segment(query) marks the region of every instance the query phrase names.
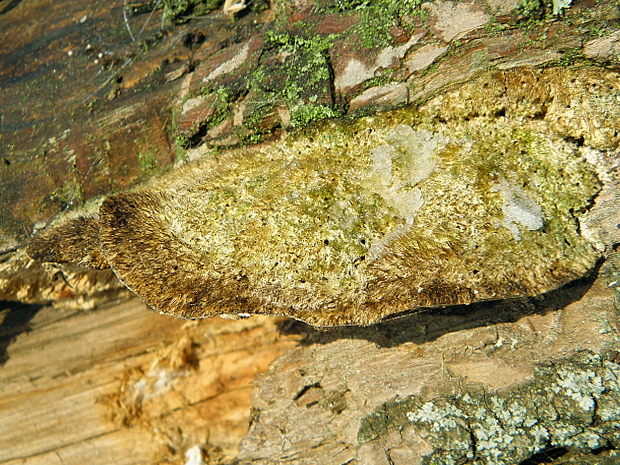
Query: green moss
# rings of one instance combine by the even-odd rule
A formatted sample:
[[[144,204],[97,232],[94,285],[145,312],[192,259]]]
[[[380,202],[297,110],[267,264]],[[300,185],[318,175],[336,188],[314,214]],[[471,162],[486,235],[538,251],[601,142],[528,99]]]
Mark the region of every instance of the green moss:
[[[82,202],[83,198],[83,189],[80,182],[73,176],[68,177],[60,187],[54,190],[50,196],[50,200],[55,203],[59,204],[62,209],[76,206]]]
[[[164,0],[163,3],[166,17],[176,23],[184,23],[195,17],[201,16],[211,11],[219,8],[224,4],[224,0]]]
[[[215,87],[205,86],[196,94],[187,97],[186,100],[197,95],[203,95],[208,100],[211,111],[209,115],[202,120],[194,121],[191,129],[184,132],[178,131],[178,116],[174,117],[172,125],[176,144],[180,149],[184,150],[190,147],[193,141],[191,140],[189,134],[193,137],[199,133],[204,133],[216,126],[232,115],[234,104],[239,96],[238,93],[231,91],[229,87],[223,85]]]
[[[187,138],[180,133],[178,123],[179,125],[179,116],[180,110],[178,111],[172,111],[170,118],[170,123],[166,124],[168,131],[174,141],[175,162],[182,162],[187,160],[186,152],[186,148],[189,142]]]
[[[325,36],[315,32],[315,25],[299,21],[294,24],[296,32],[292,34],[286,26],[286,15],[281,13],[278,18],[279,25],[267,32],[267,51],[261,59],[261,64],[254,72],[249,85],[255,93],[257,101],[270,103],[271,108],[283,102],[287,105],[291,114],[291,124],[295,126],[305,125],[320,119],[337,117],[343,115],[343,110],[332,101],[330,88],[332,80],[329,59],[329,50],[340,35],[336,34]],[[368,48],[373,48],[394,45],[390,29],[397,24],[406,30],[412,31],[415,27],[406,17],[415,15],[424,17],[427,13],[420,8],[421,0],[394,1],[390,0],[373,1],[359,0],[320,1],[315,7],[315,14],[319,15],[323,13],[356,14],[360,16],[360,21],[350,30],[346,32],[347,36],[360,38],[359,44]],[[369,86],[391,81],[388,70],[386,75],[377,77]],[[268,58],[275,56],[284,57],[279,64]],[[250,127],[256,128],[259,124],[250,123]],[[268,113],[270,109],[262,109],[263,114]]]
[[[404,19],[409,16],[421,16],[426,17],[426,11],[421,9],[422,0],[380,0],[376,1],[358,0],[337,0],[322,3],[323,8],[328,11],[343,13],[348,12],[360,14],[361,19],[358,25],[348,32],[360,36],[362,45],[368,48],[383,47],[393,45],[393,38],[390,32],[390,28],[397,24],[406,29],[414,29]]]
[[[233,105],[236,99],[236,95],[231,90],[224,86],[219,86],[214,92],[216,98],[212,105],[214,109],[213,117],[203,123],[208,127],[212,127],[216,126],[226,118],[231,115]]]
[[[561,58],[556,61],[548,63],[547,66],[554,66],[571,67],[578,63],[592,63],[594,60],[587,59],[581,47],[576,47],[571,49],[564,51]]]
[[[328,54],[330,48],[333,44],[334,36],[314,36],[307,38],[283,32],[272,31],[267,32],[266,52],[261,63],[253,73],[250,85],[255,94],[255,101],[250,103],[256,107],[252,118],[248,122],[250,127],[258,127],[263,116],[271,112],[279,104],[283,103],[290,109],[292,126],[305,125],[317,120],[339,116],[341,112],[337,110],[331,101],[330,92],[331,75]]]
[[[145,175],[148,177],[158,173],[160,170],[158,155],[156,151],[140,151],[137,156],[139,165]]]
[[[375,87],[383,86],[395,82],[401,82],[394,79],[393,75],[394,73],[394,69],[390,68],[383,69],[377,70],[376,75],[362,84],[357,92],[349,95],[351,99],[361,94],[368,89]]]
[[[540,18],[544,10],[544,2],[540,0],[522,0],[521,6],[519,8],[519,12],[528,18]]]
[[[525,20],[532,20],[549,19],[562,13],[562,11],[570,7],[572,0],[523,0],[518,10],[525,18]]]
[[[291,126],[305,126],[315,121],[340,116],[340,114],[330,107],[318,104],[312,104],[308,105],[304,105],[296,109],[291,112]]]

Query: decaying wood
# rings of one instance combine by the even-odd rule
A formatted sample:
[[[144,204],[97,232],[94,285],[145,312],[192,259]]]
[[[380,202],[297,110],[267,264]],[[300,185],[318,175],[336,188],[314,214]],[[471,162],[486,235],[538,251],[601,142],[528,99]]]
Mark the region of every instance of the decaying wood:
[[[268,364],[284,350],[294,345],[293,338],[280,336],[280,320],[265,318],[237,321],[215,319],[193,322],[158,315],[136,299],[107,304],[92,311],[69,310],[50,306],[40,308],[30,323],[28,331],[14,325],[12,334],[2,333],[2,339],[12,338],[4,365],[0,367],[0,463],[13,464],[73,463],[108,464],[185,463],[185,452],[194,446],[201,446],[207,464],[234,457],[238,443],[247,430],[251,384],[256,374],[265,371]],[[9,311],[5,304],[0,315],[6,317]]]

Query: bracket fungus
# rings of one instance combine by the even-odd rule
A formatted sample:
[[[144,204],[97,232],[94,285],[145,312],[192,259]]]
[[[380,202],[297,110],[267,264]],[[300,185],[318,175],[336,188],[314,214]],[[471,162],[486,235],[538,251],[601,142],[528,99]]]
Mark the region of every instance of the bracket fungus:
[[[111,267],[121,281],[157,311],[185,318],[253,314],[284,315],[319,327],[374,324],[390,317],[425,307],[441,307],[518,296],[533,296],[555,289],[592,271],[601,255],[580,233],[579,218],[600,189],[599,180],[572,145],[530,123],[482,125],[462,121],[449,127],[421,123],[415,111],[406,109],[349,122],[330,122],[274,143],[232,150],[219,157],[188,164],[144,189],[112,195],[101,204],[98,216],[74,218],[35,237],[27,250],[32,259],[70,263],[98,268]]]

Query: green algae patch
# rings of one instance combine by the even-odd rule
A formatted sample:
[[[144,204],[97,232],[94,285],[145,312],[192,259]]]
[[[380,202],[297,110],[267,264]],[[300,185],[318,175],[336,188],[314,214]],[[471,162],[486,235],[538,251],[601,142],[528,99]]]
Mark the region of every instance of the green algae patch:
[[[551,136],[535,124],[503,122],[491,126],[468,120],[430,130],[416,110],[408,109],[350,122],[329,122],[274,143],[234,150],[177,171],[147,189],[114,195],[102,203],[97,221],[100,235],[92,241],[121,280],[157,311],[187,318],[255,314],[285,315],[318,326],[367,325],[423,307],[438,307],[544,293],[590,273],[601,255],[579,232],[579,212],[585,212],[599,189],[599,181],[571,144]],[[60,249],[64,241],[52,231],[34,240],[28,251],[34,258],[50,256],[42,252],[50,242]],[[94,249],[83,253],[97,255]]]
[[[426,456],[423,463],[436,464],[474,463],[479,464],[512,464],[521,462],[550,447],[562,447],[587,453],[607,448],[618,449],[620,426],[620,366],[604,357],[584,351],[569,359],[535,369],[533,381],[501,393],[467,392],[450,397],[426,401],[412,397],[391,401],[362,420],[358,435],[358,442],[365,443],[376,440],[392,429],[413,428],[420,437],[433,448],[433,452]]]

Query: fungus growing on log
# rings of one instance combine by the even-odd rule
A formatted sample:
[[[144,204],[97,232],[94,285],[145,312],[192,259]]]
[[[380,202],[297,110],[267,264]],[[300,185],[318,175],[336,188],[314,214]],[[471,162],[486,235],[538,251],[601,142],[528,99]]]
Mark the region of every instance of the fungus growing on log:
[[[27,250],[33,259],[99,267],[110,266],[121,281],[157,311],[185,318],[254,314],[284,315],[319,327],[374,324],[390,317],[428,307],[440,307],[520,296],[533,296],[557,288],[592,271],[601,254],[580,234],[579,213],[586,210],[601,186],[596,176],[570,143],[550,137],[533,123],[482,125],[467,121],[434,129],[420,123],[416,110],[406,109],[349,122],[329,122],[273,143],[231,150],[216,159],[205,159],[178,169],[147,188],[113,195],[102,203],[98,216],[74,218],[35,237]]]

